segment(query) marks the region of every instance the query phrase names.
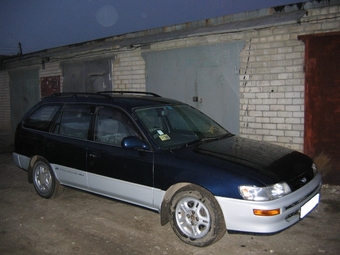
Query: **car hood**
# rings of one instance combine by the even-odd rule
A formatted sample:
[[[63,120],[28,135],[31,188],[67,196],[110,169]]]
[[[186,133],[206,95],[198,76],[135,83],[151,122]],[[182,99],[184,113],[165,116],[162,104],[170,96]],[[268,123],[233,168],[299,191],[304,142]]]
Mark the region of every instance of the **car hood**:
[[[202,143],[194,148],[193,151],[196,155],[201,154],[213,157],[250,168],[270,178],[274,181],[291,181],[311,170],[312,160],[307,156],[291,149],[266,142],[253,140],[237,136],[234,136],[224,139]]]

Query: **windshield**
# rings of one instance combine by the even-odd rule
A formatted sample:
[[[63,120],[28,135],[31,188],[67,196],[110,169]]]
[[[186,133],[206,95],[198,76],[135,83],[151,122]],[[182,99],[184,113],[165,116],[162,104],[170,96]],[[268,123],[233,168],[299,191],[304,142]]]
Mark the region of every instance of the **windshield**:
[[[160,106],[136,109],[135,112],[138,118],[159,146],[164,149],[171,148],[177,148],[185,145],[189,145],[195,142],[221,138],[231,134],[214,121],[199,111],[187,105],[175,105],[173,106]]]

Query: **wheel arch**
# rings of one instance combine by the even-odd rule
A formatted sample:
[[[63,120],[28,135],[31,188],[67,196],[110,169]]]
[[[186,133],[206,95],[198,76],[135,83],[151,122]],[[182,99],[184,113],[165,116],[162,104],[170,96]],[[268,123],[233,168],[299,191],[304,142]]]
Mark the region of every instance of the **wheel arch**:
[[[48,160],[43,157],[39,155],[34,155],[36,156],[31,157],[27,171],[28,175],[28,181],[29,183],[33,183],[33,169],[35,162],[39,159],[43,159],[48,162],[49,162]]]
[[[31,158],[28,167],[27,171],[28,175],[28,179],[29,183],[33,183],[35,189],[40,196],[47,199],[51,198],[55,198],[62,194],[64,190],[64,186],[59,182],[58,178],[57,178],[53,168],[48,160],[44,157],[40,155],[36,155],[32,157]],[[33,179],[33,174],[35,166],[38,161],[41,161],[48,166],[50,172],[52,176],[51,181],[52,179],[51,190],[48,195],[43,194],[43,196],[37,189],[35,181]]]
[[[169,221],[169,213],[168,213],[170,205],[171,200],[174,194],[180,189],[184,187],[193,184],[184,182],[182,183],[178,183],[173,185],[169,187],[164,196],[163,199],[161,206],[160,217],[161,224],[162,226],[166,225]]]
[[[186,186],[193,185],[201,188],[206,190],[206,191],[210,193],[214,196],[214,194],[208,189],[200,185],[194,183],[184,182],[180,182],[182,183],[177,183],[169,187],[164,196],[162,201],[160,213],[160,221],[162,226],[166,225],[169,221],[169,211],[171,200],[174,194],[180,189]]]
[[[161,225],[165,225],[168,221],[176,235],[183,241],[188,244],[200,247],[204,247],[218,241],[223,237],[227,230],[223,211],[219,202],[211,191],[203,186],[193,183],[186,183],[182,182],[171,186],[166,192],[161,207]],[[199,227],[199,225],[204,227],[200,229],[206,229],[202,236],[197,236],[195,231],[188,231],[185,225],[182,229],[182,224],[178,222],[177,211],[178,204],[176,204],[188,199],[192,202],[201,204],[198,208],[204,208],[204,213],[201,215],[209,215],[209,220],[204,223],[196,224],[204,218],[198,217],[199,219],[195,216],[196,223],[188,223],[187,226],[195,228]],[[200,213],[194,214],[190,209],[184,212],[185,216],[183,217],[188,217],[192,219],[189,215],[200,215]],[[190,213],[187,216],[186,212]],[[185,222],[189,222],[186,219]]]

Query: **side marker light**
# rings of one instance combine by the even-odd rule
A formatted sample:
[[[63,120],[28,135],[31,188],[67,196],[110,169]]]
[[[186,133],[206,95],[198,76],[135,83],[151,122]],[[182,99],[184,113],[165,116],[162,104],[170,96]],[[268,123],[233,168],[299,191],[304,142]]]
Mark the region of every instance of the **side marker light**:
[[[259,216],[272,216],[279,215],[280,213],[280,209],[265,210],[259,209],[253,209],[253,211],[254,215]]]

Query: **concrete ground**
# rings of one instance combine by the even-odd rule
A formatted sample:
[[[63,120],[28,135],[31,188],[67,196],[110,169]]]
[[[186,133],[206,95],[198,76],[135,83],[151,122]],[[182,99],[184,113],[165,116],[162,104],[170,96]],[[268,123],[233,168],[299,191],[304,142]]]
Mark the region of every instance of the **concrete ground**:
[[[205,248],[199,248],[187,245],[180,241],[173,232],[169,224],[162,227],[159,222],[159,215],[155,212],[131,205],[73,189],[67,187],[61,196],[55,199],[43,199],[37,195],[32,185],[27,182],[27,173],[13,165],[11,153],[13,146],[4,144],[0,136],[0,147],[7,147],[0,152],[0,255],[26,254],[77,254],[81,255],[116,254],[243,254],[339,254],[340,248],[340,186],[323,185],[321,201],[317,208],[299,223],[278,234],[270,236],[261,236],[232,234],[227,234],[217,243]]]

